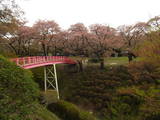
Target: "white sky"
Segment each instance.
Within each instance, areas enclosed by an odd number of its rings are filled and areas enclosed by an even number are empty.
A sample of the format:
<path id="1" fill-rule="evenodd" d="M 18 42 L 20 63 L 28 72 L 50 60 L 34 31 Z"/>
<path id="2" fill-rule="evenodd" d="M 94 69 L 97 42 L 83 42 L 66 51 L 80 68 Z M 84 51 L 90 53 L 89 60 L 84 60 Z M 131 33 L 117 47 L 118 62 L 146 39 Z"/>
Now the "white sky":
<path id="1" fill-rule="evenodd" d="M 85 24 L 87 26 L 97 23 L 102 24 L 108 24 L 114 27 L 118 27 L 119 25 L 128 24 L 133 24 L 140 21 L 144 21 L 144 22 L 157 15 L 160 15 L 160 0 L 16 0 L 25 13 L 26 13 L 25 16 L 28 21 L 28 25 L 31 25 L 36 21 L 40 19 L 45 20 L 55 20 L 63 29 L 67 29 L 70 25 L 80 22 Z"/>

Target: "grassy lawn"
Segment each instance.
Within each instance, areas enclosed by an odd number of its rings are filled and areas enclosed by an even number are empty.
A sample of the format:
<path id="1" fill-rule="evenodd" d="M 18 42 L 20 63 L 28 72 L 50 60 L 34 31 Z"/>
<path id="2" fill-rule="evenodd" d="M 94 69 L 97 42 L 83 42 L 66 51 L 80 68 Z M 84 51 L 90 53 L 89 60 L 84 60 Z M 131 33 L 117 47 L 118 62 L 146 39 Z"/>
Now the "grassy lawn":
<path id="1" fill-rule="evenodd" d="M 128 57 L 108 57 L 110 58 L 105 58 L 105 63 L 111 65 L 125 65 L 129 63 L 128 61 Z M 135 61 L 139 61 L 143 59 L 139 57 L 138 57 L 132 60 Z"/>
<path id="2" fill-rule="evenodd" d="M 129 63 L 128 61 L 128 57 L 106 57 L 104 58 L 105 62 L 105 65 L 125 65 Z M 77 60 L 81 59 L 82 60 L 89 59 L 91 58 L 83 57 L 84 58 L 78 57 L 71 57 L 71 59 Z M 136 59 L 133 59 L 133 61 L 140 61 L 142 58 L 137 57 Z M 89 65 L 97 65 L 100 63 L 89 63 Z"/>
<path id="3" fill-rule="evenodd" d="M 128 58 L 126 57 L 108 57 L 110 58 L 105 58 L 105 64 L 114 65 L 121 65 L 128 64 Z"/>

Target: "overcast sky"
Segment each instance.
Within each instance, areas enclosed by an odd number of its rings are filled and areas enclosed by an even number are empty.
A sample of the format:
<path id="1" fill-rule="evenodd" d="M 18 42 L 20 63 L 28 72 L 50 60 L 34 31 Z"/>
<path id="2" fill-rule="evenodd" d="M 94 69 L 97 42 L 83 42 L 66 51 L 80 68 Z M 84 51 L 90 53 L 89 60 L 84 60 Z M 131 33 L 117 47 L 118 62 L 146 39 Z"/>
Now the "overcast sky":
<path id="1" fill-rule="evenodd" d="M 63 29 L 67 29 L 70 25 L 80 22 L 85 24 L 87 26 L 97 23 L 102 24 L 106 24 L 115 27 L 125 24 L 133 24 L 140 21 L 146 21 L 155 16 L 160 15 L 160 0 L 16 0 L 19 5 L 23 10 L 25 12 L 25 16 L 28 21 L 28 25 L 32 25 L 33 23 L 39 19 L 46 20 L 55 20 Z"/>

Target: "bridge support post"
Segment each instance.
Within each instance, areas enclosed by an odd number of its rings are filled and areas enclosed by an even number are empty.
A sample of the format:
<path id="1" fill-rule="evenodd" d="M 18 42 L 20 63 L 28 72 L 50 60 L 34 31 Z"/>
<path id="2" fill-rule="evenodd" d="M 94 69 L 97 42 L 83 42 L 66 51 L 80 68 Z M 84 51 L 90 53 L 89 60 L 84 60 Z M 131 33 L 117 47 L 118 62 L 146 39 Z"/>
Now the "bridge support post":
<path id="1" fill-rule="evenodd" d="M 44 66 L 44 87 L 46 93 L 47 87 L 47 75 L 46 66 Z"/>
<path id="2" fill-rule="evenodd" d="M 56 64 L 53 64 L 53 66 L 47 66 L 49 67 L 45 66 L 44 69 L 44 86 L 45 92 L 46 92 L 48 88 L 54 88 L 52 89 L 56 90 L 57 94 L 57 98 L 60 99 L 59 94 L 58 84 L 57 75 L 56 68 Z"/>
<path id="3" fill-rule="evenodd" d="M 54 68 L 54 77 L 55 75 L 56 88 L 58 99 L 60 99 L 59 94 L 58 83 L 57 78 L 56 65 L 57 64 L 53 64 Z"/>

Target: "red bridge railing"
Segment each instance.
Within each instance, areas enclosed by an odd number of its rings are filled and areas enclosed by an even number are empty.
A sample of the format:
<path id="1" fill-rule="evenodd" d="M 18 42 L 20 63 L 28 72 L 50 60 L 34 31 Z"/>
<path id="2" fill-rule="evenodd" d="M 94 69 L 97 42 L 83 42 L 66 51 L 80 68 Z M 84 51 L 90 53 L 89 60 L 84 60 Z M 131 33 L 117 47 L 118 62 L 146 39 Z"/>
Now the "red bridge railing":
<path id="1" fill-rule="evenodd" d="M 62 63 L 67 64 L 75 64 L 77 63 L 73 60 L 67 57 L 63 56 L 34 56 L 32 57 L 24 57 L 11 59 L 11 61 L 15 62 L 18 66 L 20 66 L 24 68 L 28 66 L 30 66 L 30 68 L 33 68 L 36 64 L 36 68 L 38 65 L 43 66 L 48 65 L 52 63 L 53 64 L 64 64 Z"/>

